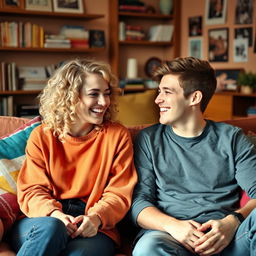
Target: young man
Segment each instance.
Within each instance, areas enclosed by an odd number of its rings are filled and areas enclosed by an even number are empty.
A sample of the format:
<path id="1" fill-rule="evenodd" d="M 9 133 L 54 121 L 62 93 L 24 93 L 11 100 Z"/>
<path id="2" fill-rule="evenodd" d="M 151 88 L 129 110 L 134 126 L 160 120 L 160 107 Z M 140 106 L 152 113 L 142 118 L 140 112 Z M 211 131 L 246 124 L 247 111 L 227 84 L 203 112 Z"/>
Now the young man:
<path id="1" fill-rule="evenodd" d="M 253 146 L 239 128 L 233 126 L 204 119 L 203 113 L 216 88 L 215 72 L 208 62 L 191 57 L 178 58 L 164 64 L 156 70 L 156 77 L 160 78 L 159 93 L 155 101 L 160 109 L 160 123 L 145 129 L 137 136 L 135 146 L 135 162 L 139 177 L 139 181 L 135 189 L 131 212 L 134 222 L 143 228 L 138 234 L 133 252 L 134 256 L 147 255 L 154 256 L 177 255 L 187 256 L 196 254 L 201 256 L 214 255 L 235 256 L 256 255 L 256 239 L 254 235 L 256 228 L 256 199 L 251 199 L 242 209 L 238 207 L 240 191 L 240 187 L 246 191 L 251 198 L 256 198 L 256 152 Z"/>

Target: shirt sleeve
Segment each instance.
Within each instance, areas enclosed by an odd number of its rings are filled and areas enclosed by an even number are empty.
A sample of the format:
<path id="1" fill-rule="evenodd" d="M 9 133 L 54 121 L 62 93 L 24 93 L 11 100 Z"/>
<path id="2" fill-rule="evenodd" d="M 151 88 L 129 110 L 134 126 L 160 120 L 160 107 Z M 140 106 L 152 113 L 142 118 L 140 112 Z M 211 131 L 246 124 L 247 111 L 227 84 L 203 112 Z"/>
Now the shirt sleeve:
<path id="1" fill-rule="evenodd" d="M 116 151 L 114 159 L 110 160 L 112 161 L 111 172 L 108 183 L 104 189 L 103 193 L 99 201 L 95 202 L 93 206 L 88 209 L 89 214 L 95 213 L 101 218 L 102 224 L 102 229 L 109 229 L 114 227 L 125 215 L 128 211 L 131 205 L 133 189 L 137 181 L 137 174 L 134 166 L 133 153 L 133 146 L 132 142 L 131 137 L 127 129 L 122 129 L 120 134 L 117 136 L 120 137 L 116 140 L 109 135 L 105 135 L 110 137 L 111 141 L 112 147 L 116 147 Z"/>
<path id="2" fill-rule="evenodd" d="M 138 182 L 135 188 L 133 196 L 133 201 L 130 213 L 132 218 L 133 222 L 137 224 L 137 218 L 139 214 L 144 208 L 153 206 L 152 207 L 156 206 L 156 177 L 155 173 L 153 169 L 151 154 L 148 149 L 149 148 L 148 142 L 142 131 L 136 138 L 134 147 L 135 153 L 135 165 L 138 175 Z"/>
<path id="3" fill-rule="evenodd" d="M 241 188 L 246 191 L 249 197 L 255 199 L 256 197 L 256 151 L 255 147 L 250 141 L 247 136 L 244 135 L 240 129 L 239 129 L 235 135 L 234 136 L 234 145 L 233 143 L 234 151 L 234 158 L 236 170 L 236 172 L 235 176 L 238 183 Z"/>
<path id="4" fill-rule="evenodd" d="M 50 180 L 50 175 L 47 173 L 45 165 L 46 164 L 45 157 L 47 157 L 46 152 L 43 151 L 44 146 L 40 137 L 40 127 L 34 129 L 28 140 L 26 150 L 26 158 L 22 167 L 19 173 L 17 184 L 17 190 L 18 201 L 21 209 L 23 213 L 29 217 L 36 217 L 47 216 L 51 214 L 54 210 L 61 210 L 62 208 L 61 204 L 56 200 L 52 197 L 53 193 L 53 187 Z"/>

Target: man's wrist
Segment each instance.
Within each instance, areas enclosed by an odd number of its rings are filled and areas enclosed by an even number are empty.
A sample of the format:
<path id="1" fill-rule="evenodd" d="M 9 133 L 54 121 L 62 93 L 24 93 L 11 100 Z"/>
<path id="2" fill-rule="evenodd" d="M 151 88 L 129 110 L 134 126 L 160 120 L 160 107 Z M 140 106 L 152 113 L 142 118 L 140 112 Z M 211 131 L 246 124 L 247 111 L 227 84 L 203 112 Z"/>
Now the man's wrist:
<path id="1" fill-rule="evenodd" d="M 245 219 L 243 215 L 241 213 L 237 212 L 233 211 L 235 212 L 231 212 L 230 215 L 232 215 L 236 217 L 240 223 L 241 224 Z"/>

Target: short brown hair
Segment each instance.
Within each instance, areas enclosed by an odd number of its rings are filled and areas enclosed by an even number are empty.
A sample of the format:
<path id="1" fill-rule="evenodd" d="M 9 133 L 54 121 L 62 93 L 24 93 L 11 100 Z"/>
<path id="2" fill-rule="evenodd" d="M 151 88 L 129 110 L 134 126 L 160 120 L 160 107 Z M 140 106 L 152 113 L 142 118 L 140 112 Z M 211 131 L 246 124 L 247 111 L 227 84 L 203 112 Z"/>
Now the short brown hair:
<path id="1" fill-rule="evenodd" d="M 180 84 L 184 91 L 184 96 L 187 97 L 192 93 L 196 91 L 201 91 L 202 95 L 203 95 L 200 107 L 202 112 L 204 112 L 210 100 L 216 89 L 216 85 L 217 83 L 214 69 L 211 66 L 208 61 L 202 60 L 193 57 L 189 57 L 181 58 L 181 57 L 173 60 L 164 62 L 161 66 L 156 69 L 154 73 L 154 78 L 160 81 L 164 75 L 171 74 L 178 75 L 178 79 Z"/>

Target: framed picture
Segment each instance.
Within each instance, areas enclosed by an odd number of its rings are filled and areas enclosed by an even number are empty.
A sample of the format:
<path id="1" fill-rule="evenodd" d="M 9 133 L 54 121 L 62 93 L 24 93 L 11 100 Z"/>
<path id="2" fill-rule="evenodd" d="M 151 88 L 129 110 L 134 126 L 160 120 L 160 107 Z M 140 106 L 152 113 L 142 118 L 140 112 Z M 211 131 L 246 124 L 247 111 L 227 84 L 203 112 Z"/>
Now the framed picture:
<path id="1" fill-rule="evenodd" d="M 148 59 L 145 65 L 145 73 L 147 76 L 151 78 L 152 77 L 154 72 L 156 69 L 157 68 L 162 64 L 162 60 L 156 57 L 151 57 L 153 58 Z"/>
<path id="2" fill-rule="evenodd" d="M 101 48 L 105 47 L 105 35 L 103 30 L 90 30 L 89 33 L 89 43 L 91 48 Z"/>
<path id="3" fill-rule="evenodd" d="M 253 0 L 236 0 L 235 17 L 235 24 L 252 24 L 253 20 Z"/>
<path id="4" fill-rule="evenodd" d="M 229 57 L 228 59 L 229 41 L 228 28 L 223 28 L 219 29 L 214 29 L 208 30 L 209 35 L 208 40 L 208 60 L 212 62 L 228 62 Z"/>
<path id="5" fill-rule="evenodd" d="M 8 8 L 23 9 L 24 7 L 24 0 L 2 0 L 1 2 L 2 6 L 0 6 L 4 8 Z"/>
<path id="6" fill-rule="evenodd" d="M 216 69 L 215 72 L 217 80 L 217 90 L 226 90 L 237 91 L 238 87 L 237 84 L 237 80 L 239 73 L 244 71 L 244 69 L 240 68 L 236 69 Z"/>
<path id="7" fill-rule="evenodd" d="M 227 7 L 227 0 L 206 0 L 205 9 L 205 18 L 206 16 L 205 23 L 208 25 L 221 24 L 225 24 L 226 19 Z"/>
<path id="8" fill-rule="evenodd" d="M 195 57 L 201 59 L 203 58 L 202 45 L 203 40 L 201 36 L 200 38 L 193 38 L 189 39 L 189 41 L 188 56 L 190 56 Z"/>
<path id="9" fill-rule="evenodd" d="M 51 0 L 25 0 L 25 8 L 26 10 L 30 10 L 47 11 L 52 11 L 52 5 Z"/>
<path id="10" fill-rule="evenodd" d="M 71 0 L 73 1 L 67 0 L 53 0 L 54 13 L 55 12 L 60 12 L 77 13 L 84 13 L 84 11 L 83 0 Z"/>
<path id="11" fill-rule="evenodd" d="M 234 62 L 247 62 L 248 60 L 248 38 L 239 38 L 234 40 Z"/>
<path id="12" fill-rule="evenodd" d="M 189 36 L 201 36 L 202 34 L 202 16 L 197 16 L 195 17 L 190 17 L 189 20 Z"/>
<path id="13" fill-rule="evenodd" d="M 235 39 L 240 39 L 247 38 L 248 40 L 248 46 L 251 47 L 252 45 L 252 27 L 247 27 L 243 28 L 235 28 Z"/>

